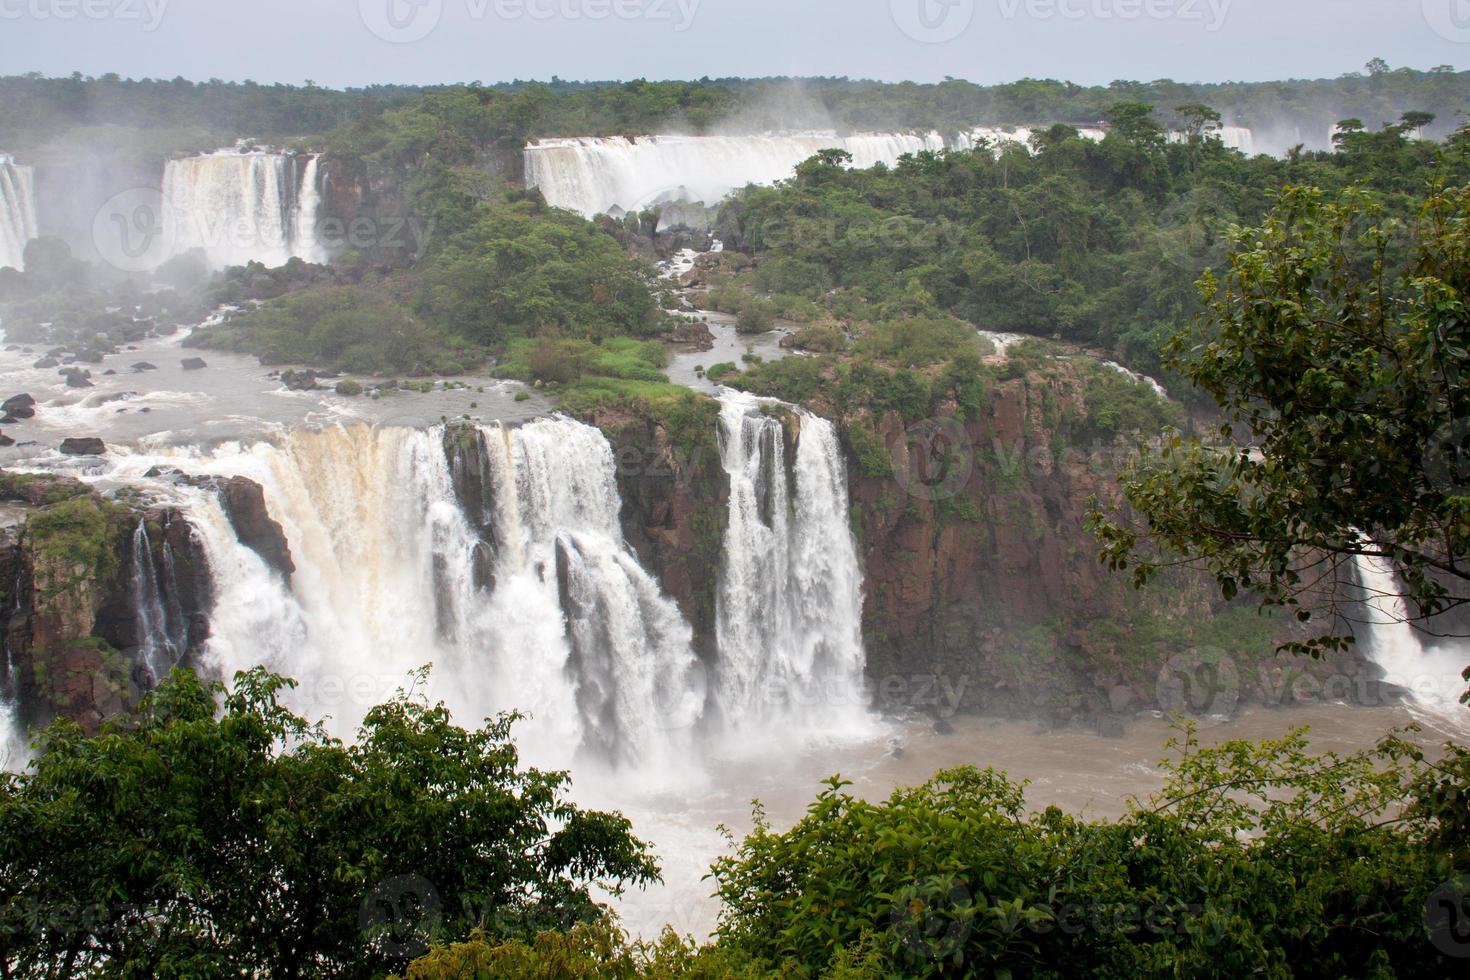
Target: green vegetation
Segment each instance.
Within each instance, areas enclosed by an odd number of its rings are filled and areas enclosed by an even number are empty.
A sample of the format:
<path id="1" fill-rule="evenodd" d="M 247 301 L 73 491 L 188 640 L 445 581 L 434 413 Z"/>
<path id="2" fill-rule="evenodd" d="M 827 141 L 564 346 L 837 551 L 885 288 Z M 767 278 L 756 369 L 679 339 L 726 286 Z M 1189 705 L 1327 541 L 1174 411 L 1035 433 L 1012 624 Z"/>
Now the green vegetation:
<path id="1" fill-rule="evenodd" d="M 748 187 L 721 206 L 716 230 L 728 249 L 710 283 L 723 308 L 745 310 L 806 305 L 802 319 L 876 323 L 952 316 L 983 328 L 1048 337 L 1108 352 L 1137 370 L 1161 377 L 1161 352 L 1168 338 L 1202 308 L 1192 284 L 1206 269 L 1222 266 L 1232 223 L 1259 221 L 1287 182 L 1333 189 L 1364 184 L 1379 191 L 1388 215 L 1410 216 L 1427 179 L 1470 179 L 1470 137 L 1454 137 L 1445 147 L 1413 138 L 1415 115 L 1375 132 L 1349 131 L 1332 152 L 1299 152 L 1284 160 L 1243 157 L 1203 128 L 1183 142 L 1165 142 L 1164 118 L 1148 104 L 1115 101 L 1106 111 L 1113 127 L 1100 143 L 1082 139 L 1075 129 L 1060 125 L 1034 136 L 1031 146 L 919 155 L 888 169 L 848 170 L 846 154 L 832 150 L 803 163 L 796 177 L 775 187 Z M 1162 380 L 1188 398 L 1202 399 L 1181 374 L 1162 374 Z"/>
<path id="2" fill-rule="evenodd" d="M 442 208 L 470 215 L 462 230 L 433 247 L 415 268 L 374 283 L 311 287 L 242 311 L 219 326 L 200 330 L 188 339 L 192 346 L 254 352 L 270 363 L 298 362 L 362 373 L 458 374 L 503 348 L 532 337 L 598 341 L 624 337 L 654 337 L 669 327 L 655 300 L 649 272 L 628 256 L 618 241 L 576 215 L 544 207 L 520 193 L 495 188 L 485 200 L 472 199 L 461 186 L 421 188 L 420 204 L 430 210 Z"/>
<path id="3" fill-rule="evenodd" d="M 121 526 L 115 519 L 123 509 L 89 494 L 71 497 L 28 516 L 25 526 L 25 538 L 30 547 L 56 571 L 70 574 L 72 569 L 81 568 L 87 580 L 108 581 L 117 573 Z"/>
<path id="4" fill-rule="evenodd" d="M 445 709 L 404 693 L 369 712 L 356 744 L 337 742 L 278 703 L 289 681 L 258 671 L 237 675 L 232 692 L 177 671 L 130 717 L 91 737 L 62 720 L 39 735 L 44 753 L 25 773 L 0 776 L 0 960 L 10 975 L 225 976 L 371 977 L 397 970 L 412 978 L 867 978 L 967 976 L 1431 976 L 1447 972 L 1453 920 L 1426 919 L 1436 888 L 1455 888 L 1470 868 L 1470 751 L 1452 747 L 1434 757 L 1395 735 L 1365 753 L 1312 755 L 1302 730 L 1261 744 L 1233 741 L 1206 748 L 1187 726 L 1163 763 L 1165 787 L 1117 820 L 1088 820 L 1053 808 L 1028 813 L 1021 786 L 995 770 L 951 769 L 883 801 L 860 800 L 835 776 L 790 831 L 776 831 L 756 804 L 754 829 L 711 869 L 722 911 L 714 938 L 703 946 L 668 932 L 656 942 L 629 942 L 593 898 L 593 882 L 615 888 L 656 881 L 657 870 L 623 818 L 568 804 L 566 775 L 520 769 L 507 715 L 471 731 L 454 725 Z"/>
<path id="5" fill-rule="evenodd" d="M 443 707 L 403 694 L 369 712 L 354 744 L 343 744 L 282 707 L 278 699 L 290 682 L 258 671 L 237 675 L 232 692 L 177 671 L 131 716 L 90 737 L 61 720 L 38 736 L 43 753 L 26 773 L 0 775 L 0 959 L 9 976 L 224 976 L 381 977 L 427 949 L 426 935 L 468 937 L 472 928 L 499 939 L 526 937 L 596 917 L 593 884 L 616 888 L 656 880 L 654 865 L 621 816 L 579 809 L 566 800 L 567 775 L 522 769 L 509 734 L 514 716 L 502 716 L 473 731 L 459 728 Z"/>
<path id="6" fill-rule="evenodd" d="M 1470 191 L 1432 189 L 1413 224 L 1396 221 L 1373 196 L 1354 189 L 1333 198 L 1316 189 L 1291 188 L 1261 227 L 1234 233 L 1235 249 L 1223 278 L 1208 276 L 1200 284 L 1207 310 L 1196 331 L 1178 336 L 1167 351 L 1173 363 L 1216 402 L 1227 418 L 1212 441 L 1178 437 L 1145 454 L 1123 479 L 1129 519 L 1097 513 L 1091 522 L 1114 569 L 1130 568 L 1140 586 L 1166 566 L 1186 559 L 1210 572 L 1227 598 L 1248 590 L 1309 622 L 1315 608 L 1336 609 L 1337 596 L 1317 583 L 1335 581 L 1359 555 L 1393 561 L 1415 618 L 1442 612 L 1467 602 L 1465 555 L 1470 549 L 1470 501 L 1464 486 L 1465 419 L 1470 415 L 1470 389 L 1462 378 L 1470 342 L 1465 305 L 1470 292 L 1470 235 L 1464 222 Z M 1294 647 L 1301 651 L 1346 645 L 1347 637 L 1327 636 Z"/>

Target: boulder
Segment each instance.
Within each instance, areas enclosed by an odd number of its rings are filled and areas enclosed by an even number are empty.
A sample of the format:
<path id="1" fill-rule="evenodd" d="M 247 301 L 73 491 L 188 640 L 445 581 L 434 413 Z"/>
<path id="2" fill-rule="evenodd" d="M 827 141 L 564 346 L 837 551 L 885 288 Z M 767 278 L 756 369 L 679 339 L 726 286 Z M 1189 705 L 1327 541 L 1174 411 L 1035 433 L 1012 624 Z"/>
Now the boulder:
<path id="1" fill-rule="evenodd" d="M 60 452 L 65 455 L 74 456 L 88 456 L 105 454 L 107 449 L 103 440 L 96 437 L 75 437 L 66 439 L 61 443 Z"/>
<path id="2" fill-rule="evenodd" d="M 677 326 L 670 338 L 672 343 L 689 344 L 701 351 L 712 350 L 715 344 L 715 339 L 707 322 L 700 321 L 693 323 L 682 323 Z"/>
<path id="3" fill-rule="evenodd" d="M 77 368 L 73 368 L 62 372 L 67 386 L 73 388 L 87 388 L 94 387 L 93 383 L 90 379 L 91 375 L 89 371 Z"/>
<path id="4" fill-rule="evenodd" d="M 197 357 L 189 357 L 181 360 L 181 365 L 184 370 L 200 370 L 206 368 L 207 364 L 204 359 Z"/>
<path id="5" fill-rule="evenodd" d="M 317 382 L 317 376 L 315 372 L 308 370 L 299 371 L 287 370 L 280 375 L 280 380 L 288 390 L 297 391 L 309 391 L 316 390 L 319 386 Z"/>
<path id="6" fill-rule="evenodd" d="M 0 448 L 9 448 L 15 444 L 15 440 L 0 431 Z"/>
<path id="7" fill-rule="evenodd" d="M 136 373 L 157 370 L 156 365 L 146 361 L 141 361 L 131 365 L 131 369 Z"/>
<path id="8" fill-rule="evenodd" d="M 33 369 L 51 369 L 59 366 L 59 360 L 50 356 L 45 356 L 33 363 Z"/>
<path id="9" fill-rule="evenodd" d="M 281 525 L 271 518 L 265 502 L 263 487 L 244 477 L 235 477 L 222 482 L 219 487 L 222 503 L 240 542 L 255 551 L 268 565 L 282 574 L 288 581 L 295 570 L 287 538 Z"/>
<path id="10" fill-rule="evenodd" d="M 35 400 L 30 394 L 20 394 L 7 399 L 0 407 L 0 412 L 15 419 L 28 419 L 35 416 Z"/>

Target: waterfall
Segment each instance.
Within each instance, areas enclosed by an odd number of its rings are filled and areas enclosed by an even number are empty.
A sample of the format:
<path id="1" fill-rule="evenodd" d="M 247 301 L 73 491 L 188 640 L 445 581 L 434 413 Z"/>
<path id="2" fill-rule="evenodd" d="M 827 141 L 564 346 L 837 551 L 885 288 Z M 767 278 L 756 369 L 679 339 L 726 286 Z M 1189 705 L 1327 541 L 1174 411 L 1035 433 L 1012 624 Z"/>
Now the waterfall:
<path id="1" fill-rule="evenodd" d="M 178 599 L 170 546 L 165 541 L 160 550 L 163 576 L 161 581 L 145 521 L 141 519 L 132 537 L 131 550 L 130 588 L 137 619 L 138 656 L 153 686 L 179 664 L 188 649 L 188 629 Z"/>
<path id="2" fill-rule="evenodd" d="M 747 184 L 769 184 L 792 176 L 797 165 L 825 148 L 840 148 L 852 154 L 854 168 L 869 168 L 881 162 L 892 166 L 902 155 L 946 148 L 940 134 L 868 134 L 840 137 L 830 132 L 786 135 L 714 136 L 659 135 L 633 138 L 583 138 L 540 140 L 527 146 L 524 158 L 527 185 L 539 188 L 550 204 L 590 216 L 615 210 L 639 210 L 668 201 L 702 201 L 710 206 Z"/>
<path id="3" fill-rule="evenodd" d="M 599 430 L 559 417 L 511 429 L 494 425 L 479 430 L 490 533 L 483 536 L 458 499 L 443 430 L 354 427 L 292 433 L 276 442 L 225 447 L 201 464 L 208 473 L 244 475 L 262 484 L 270 511 L 286 532 L 297 569 L 290 586 L 237 540 L 214 495 L 201 494 L 189 508 L 210 565 L 217 600 L 202 660 L 225 676 L 260 663 L 303 681 L 293 704 L 314 716 L 330 713 L 342 735 L 372 706 L 388 698 L 417 666 L 434 662 L 434 692 L 467 721 L 512 708 L 528 714 L 517 740 L 537 764 L 565 766 L 575 757 L 667 772 L 687 757 L 686 743 L 703 708 L 688 625 L 622 541 L 613 453 Z M 489 550 L 490 575 L 476 575 Z"/>
<path id="4" fill-rule="evenodd" d="M 163 181 L 164 212 L 174 255 L 202 248 L 212 269 L 256 261 L 271 267 L 282 265 L 293 256 L 315 261 L 318 251 L 314 233 L 320 203 L 315 156 L 309 159 L 299 181 L 295 155 L 252 149 L 234 148 L 166 163 Z"/>
<path id="5" fill-rule="evenodd" d="M 308 157 L 296 186 L 296 202 L 293 226 L 293 253 L 307 261 L 320 263 L 327 261 L 318 230 L 321 207 L 321 192 L 318 154 Z"/>
<path id="6" fill-rule="evenodd" d="M 33 168 L 16 164 L 11 156 L 0 153 L 0 268 L 9 267 L 22 270 L 26 243 L 37 236 Z"/>
<path id="7" fill-rule="evenodd" d="M 717 686 L 725 718 L 737 729 L 769 723 L 826 731 L 861 730 L 866 720 L 868 700 L 864 680 L 865 656 L 861 634 L 862 576 L 850 527 L 844 456 L 832 425 L 819 417 L 773 401 L 727 390 L 721 396 L 720 434 L 722 462 L 730 480 L 729 525 L 726 533 L 723 575 L 717 599 L 717 635 L 720 658 Z M 789 413 L 796 429 L 793 459 L 788 460 L 787 436 L 780 417 L 766 410 Z"/>
<path id="8" fill-rule="evenodd" d="M 1458 644 L 1426 647 L 1411 624 L 1407 605 L 1401 594 L 1392 565 L 1387 559 L 1357 555 L 1354 567 L 1364 598 L 1369 657 L 1383 670 L 1385 682 L 1407 690 L 1418 704 L 1463 723 L 1466 719 L 1466 710 L 1459 699 L 1467 687 L 1461 673 L 1470 662 L 1470 655 Z"/>

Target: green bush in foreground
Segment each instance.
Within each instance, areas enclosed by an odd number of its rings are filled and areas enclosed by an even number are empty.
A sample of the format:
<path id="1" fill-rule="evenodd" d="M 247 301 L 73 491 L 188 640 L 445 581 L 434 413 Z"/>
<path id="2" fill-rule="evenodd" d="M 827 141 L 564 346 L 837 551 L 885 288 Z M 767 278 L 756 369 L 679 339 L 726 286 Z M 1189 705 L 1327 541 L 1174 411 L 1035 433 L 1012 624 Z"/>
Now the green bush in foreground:
<path id="1" fill-rule="evenodd" d="M 1028 815 L 1021 786 L 994 771 L 958 767 L 878 803 L 857 799 L 834 777 L 791 831 L 776 833 L 757 805 L 755 831 L 715 865 L 712 876 L 723 908 L 715 941 L 699 949 L 666 934 L 659 943 L 629 943 L 614 931 L 596 927 L 509 945 L 480 941 L 437 949 L 410 969 L 412 978 L 571 977 L 678 977 L 887 978 L 896 977 L 1448 976 L 1470 943 L 1430 914 L 1470 892 L 1466 794 L 1470 755 L 1458 749 L 1434 764 L 1395 736 L 1375 750 L 1346 757 L 1309 755 L 1303 731 L 1257 745 L 1238 741 L 1203 749 L 1188 730 L 1160 795 L 1116 821 L 1087 821 L 1052 808 Z"/>
<path id="2" fill-rule="evenodd" d="M 620 815 L 581 810 L 566 801 L 567 775 L 520 769 L 507 715 L 470 731 L 454 725 L 444 707 L 403 694 L 369 712 L 354 744 L 343 744 L 282 707 L 277 698 L 292 682 L 258 670 L 237 676 L 233 692 L 178 671 L 133 714 L 93 738 L 60 721 L 40 735 L 41 755 L 28 771 L 0 778 L 0 973 L 9 977 L 379 977 L 427 949 L 427 935 L 467 938 L 475 928 L 502 939 L 567 927 L 600 914 L 591 888 L 656 881 L 654 864 Z"/>

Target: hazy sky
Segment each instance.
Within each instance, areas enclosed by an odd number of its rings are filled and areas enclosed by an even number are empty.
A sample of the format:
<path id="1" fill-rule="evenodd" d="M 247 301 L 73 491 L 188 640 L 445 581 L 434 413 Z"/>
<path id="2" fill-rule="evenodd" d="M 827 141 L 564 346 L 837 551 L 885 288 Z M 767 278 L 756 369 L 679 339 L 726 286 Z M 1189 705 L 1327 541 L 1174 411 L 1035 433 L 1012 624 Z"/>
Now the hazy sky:
<path id="1" fill-rule="evenodd" d="M 1470 65 L 1470 0 L 0 0 L 0 73 L 100 74 L 318 83 L 334 87 L 379 82 L 425 83 L 522 79 L 696 78 L 702 76 L 827 75 L 932 81 L 951 75 L 988 83 L 1035 75 L 1093 83 L 1116 79 L 1241 80 L 1337 76 L 1379 55 L 1395 66 Z"/>

